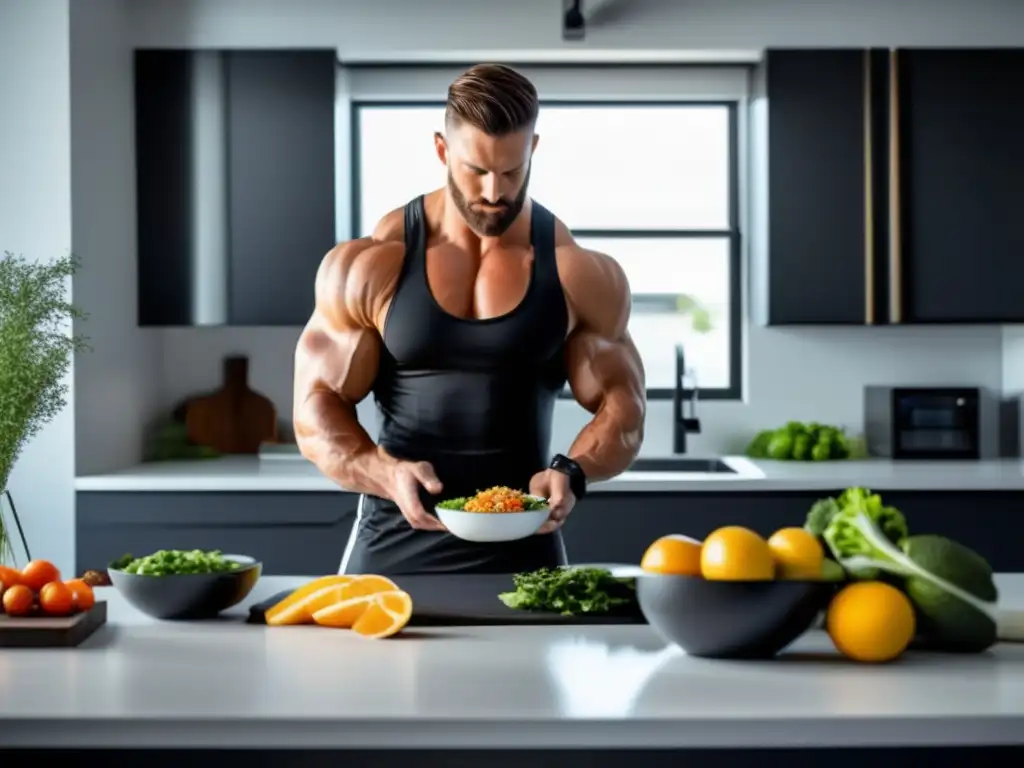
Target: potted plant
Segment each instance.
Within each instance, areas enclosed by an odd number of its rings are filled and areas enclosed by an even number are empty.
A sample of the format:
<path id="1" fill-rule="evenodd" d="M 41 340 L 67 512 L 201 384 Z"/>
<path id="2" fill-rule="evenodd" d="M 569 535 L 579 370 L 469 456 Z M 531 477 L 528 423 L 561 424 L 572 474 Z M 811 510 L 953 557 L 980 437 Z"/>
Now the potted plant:
<path id="1" fill-rule="evenodd" d="M 67 405 L 68 386 L 65 379 L 75 352 L 86 347 L 85 338 L 73 333 L 72 322 L 85 316 L 67 300 L 68 282 L 78 266 L 72 255 L 49 262 L 34 262 L 8 252 L 0 260 L 0 564 L 15 565 L 14 534 L 19 536 L 27 560 L 32 558 L 7 484 L 15 463 L 24 445 Z"/>

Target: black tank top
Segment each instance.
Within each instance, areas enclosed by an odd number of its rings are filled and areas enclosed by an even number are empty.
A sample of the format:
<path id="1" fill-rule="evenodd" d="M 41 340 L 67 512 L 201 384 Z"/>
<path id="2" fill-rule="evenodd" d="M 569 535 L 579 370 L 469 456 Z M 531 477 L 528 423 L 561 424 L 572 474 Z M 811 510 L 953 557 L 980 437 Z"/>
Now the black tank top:
<path id="1" fill-rule="evenodd" d="M 531 216 L 532 273 L 525 297 L 517 307 L 505 315 L 483 320 L 455 318 L 438 304 L 429 287 L 426 268 L 427 227 L 422 195 L 405 207 L 405 260 L 383 329 L 383 352 L 374 391 L 379 420 L 379 444 L 396 458 L 431 462 L 444 486 L 441 498 L 464 496 L 497 484 L 525 490 L 533 474 L 546 468 L 549 461 L 553 406 L 566 381 L 563 352 L 568 325 L 568 310 L 556 267 L 554 215 L 534 201 Z"/>

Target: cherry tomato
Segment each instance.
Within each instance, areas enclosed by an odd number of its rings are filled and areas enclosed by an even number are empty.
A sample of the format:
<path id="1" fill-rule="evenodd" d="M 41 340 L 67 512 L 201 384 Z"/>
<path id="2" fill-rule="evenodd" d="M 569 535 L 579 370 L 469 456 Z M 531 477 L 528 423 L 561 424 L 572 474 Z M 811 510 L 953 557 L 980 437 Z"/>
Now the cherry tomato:
<path id="1" fill-rule="evenodd" d="M 3 595 L 2 601 L 5 612 L 10 616 L 15 617 L 28 615 L 32 611 L 34 600 L 34 594 L 31 589 L 23 585 L 19 584 L 6 589 Z"/>
<path id="2" fill-rule="evenodd" d="M 53 581 L 44 585 L 39 593 L 39 605 L 43 612 L 52 616 L 65 616 L 71 613 L 74 607 L 74 596 L 71 589 L 61 581 Z"/>
<path id="3" fill-rule="evenodd" d="M 71 590 L 73 599 L 74 607 L 80 611 L 88 611 L 95 603 L 95 595 L 93 590 L 90 585 L 81 579 L 73 579 L 65 582 L 66 586 Z"/>

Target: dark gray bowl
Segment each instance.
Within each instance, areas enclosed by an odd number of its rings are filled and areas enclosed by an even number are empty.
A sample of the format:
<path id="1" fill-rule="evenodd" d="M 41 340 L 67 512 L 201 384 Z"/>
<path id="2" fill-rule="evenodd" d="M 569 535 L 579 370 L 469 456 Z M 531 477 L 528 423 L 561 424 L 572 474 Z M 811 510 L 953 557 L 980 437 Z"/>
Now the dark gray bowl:
<path id="1" fill-rule="evenodd" d="M 211 618 L 242 601 L 251 591 L 261 576 L 262 564 L 251 557 L 235 555 L 224 556 L 243 565 L 235 571 L 225 573 L 158 576 L 134 574 L 108 567 L 111 583 L 132 607 L 154 618 L 166 620 L 182 620 Z"/>
<path id="2" fill-rule="evenodd" d="M 637 577 L 637 596 L 640 607 L 649 624 L 663 639 L 678 646 L 690 656 L 711 658 L 764 659 L 773 657 L 810 628 L 821 611 L 826 608 L 837 587 L 836 583 L 824 581 L 781 581 L 746 582 L 712 581 L 696 577 L 644 574 Z"/>

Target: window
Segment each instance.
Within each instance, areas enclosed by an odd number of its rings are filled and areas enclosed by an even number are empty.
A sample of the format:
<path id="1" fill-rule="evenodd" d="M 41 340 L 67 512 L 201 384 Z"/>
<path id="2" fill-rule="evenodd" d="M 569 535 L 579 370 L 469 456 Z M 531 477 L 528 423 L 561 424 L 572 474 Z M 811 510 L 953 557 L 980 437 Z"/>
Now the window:
<path id="1" fill-rule="evenodd" d="M 594 83 L 604 73 L 592 70 L 586 101 L 569 99 L 567 85 L 557 99 L 546 98 L 546 89 L 529 73 L 541 93 L 542 106 L 537 130 L 541 137 L 532 169 L 530 194 L 567 223 L 581 245 L 612 255 L 627 272 L 634 298 L 630 328 L 645 365 L 650 398 L 670 397 L 675 371 L 675 346 L 681 342 L 703 398 L 737 399 L 741 396 L 740 261 L 737 202 L 737 97 L 687 101 L 684 94 L 669 98 L 623 100 L 620 95 L 602 101 Z M 433 132 L 443 129 L 443 100 L 406 98 L 381 102 L 353 93 L 351 118 L 354 237 L 367 234 L 383 214 L 445 183 L 445 172 L 433 150 Z M 458 72 L 443 80 L 444 88 Z M 619 81 L 617 90 L 631 90 Z"/>

